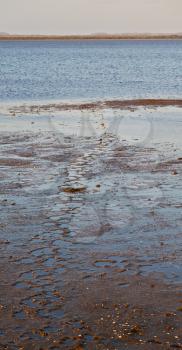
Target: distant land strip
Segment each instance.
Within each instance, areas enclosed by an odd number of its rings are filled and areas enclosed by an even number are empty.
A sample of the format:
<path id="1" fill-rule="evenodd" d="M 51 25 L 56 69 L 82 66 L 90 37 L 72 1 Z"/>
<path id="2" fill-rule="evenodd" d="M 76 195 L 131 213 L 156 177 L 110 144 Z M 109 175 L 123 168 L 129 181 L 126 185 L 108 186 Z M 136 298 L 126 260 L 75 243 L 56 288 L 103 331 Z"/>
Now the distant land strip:
<path id="1" fill-rule="evenodd" d="M 27 103 L 17 106 L 12 106 L 8 109 L 11 115 L 22 114 L 28 114 L 32 113 L 35 114 L 43 112 L 54 112 L 65 111 L 78 110 L 82 111 L 87 110 L 95 111 L 96 110 L 113 109 L 130 110 L 132 111 L 139 107 L 153 108 L 162 107 L 173 106 L 178 107 L 182 107 L 182 99 L 137 99 L 133 100 L 114 100 L 86 102 L 70 103 L 62 102 L 64 103 L 60 103 L 36 104 L 28 105 Z"/>
<path id="2" fill-rule="evenodd" d="M 182 40 L 182 33 L 178 34 L 116 34 L 110 35 L 112 34 L 102 34 L 80 35 L 18 35 L 4 34 L 0 34 L 0 41 L 29 41 L 27 40 L 34 41 L 38 41 L 42 40 L 49 41 L 58 40 L 56 41 L 77 40 Z"/>

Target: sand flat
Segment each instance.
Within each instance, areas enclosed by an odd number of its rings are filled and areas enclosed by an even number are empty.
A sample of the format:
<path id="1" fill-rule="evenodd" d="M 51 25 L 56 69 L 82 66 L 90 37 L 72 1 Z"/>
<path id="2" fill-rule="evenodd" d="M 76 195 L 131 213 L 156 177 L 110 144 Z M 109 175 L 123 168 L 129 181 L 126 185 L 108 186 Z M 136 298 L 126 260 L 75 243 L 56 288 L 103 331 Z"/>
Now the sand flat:
<path id="1" fill-rule="evenodd" d="M 182 318 L 181 287 L 182 280 L 181 259 L 181 210 L 182 206 L 181 169 L 181 126 L 181 108 L 174 107 L 144 108 L 140 105 L 133 110 L 120 108 L 95 108 L 53 110 L 50 116 L 50 108 L 32 111 L 31 106 L 26 106 L 26 111 L 19 106 L 1 116 L 0 172 L 1 188 L 0 200 L 1 218 L 0 228 L 1 266 L 1 304 L 0 341 L 2 347 L 30 349 L 50 348 L 67 349 L 139 349 L 163 349 L 182 348 L 181 327 Z"/>

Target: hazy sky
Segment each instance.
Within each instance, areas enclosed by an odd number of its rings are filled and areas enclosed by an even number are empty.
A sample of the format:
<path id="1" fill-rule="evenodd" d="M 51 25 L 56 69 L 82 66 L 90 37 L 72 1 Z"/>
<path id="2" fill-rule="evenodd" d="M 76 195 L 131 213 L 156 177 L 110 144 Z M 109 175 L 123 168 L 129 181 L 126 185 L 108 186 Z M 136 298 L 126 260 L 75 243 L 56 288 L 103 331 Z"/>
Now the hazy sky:
<path id="1" fill-rule="evenodd" d="M 131 32 L 182 32 L 182 0 L 0 0 L 0 32 L 20 33 L 34 34 L 38 33 L 47 34 L 95 33 L 102 32 L 114 33 Z"/>

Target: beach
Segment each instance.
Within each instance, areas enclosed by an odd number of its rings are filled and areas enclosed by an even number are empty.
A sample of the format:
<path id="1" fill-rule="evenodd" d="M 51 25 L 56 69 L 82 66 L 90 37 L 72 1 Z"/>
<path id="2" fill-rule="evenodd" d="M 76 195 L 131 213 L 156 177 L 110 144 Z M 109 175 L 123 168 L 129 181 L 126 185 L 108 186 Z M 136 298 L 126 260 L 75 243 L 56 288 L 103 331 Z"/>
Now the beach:
<path id="1" fill-rule="evenodd" d="M 182 186 L 181 180 L 182 162 L 182 120 L 181 116 L 182 106 L 181 92 L 182 46 L 181 35 L 107 36 L 103 34 L 84 36 L 0 36 L 0 267 L 0 349 L 15 350 L 161 350 L 182 348 L 182 283 L 181 232 Z"/>
<path id="2" fill-rule="evenodd" d="M 182 203 L 181 192 L 181 148 L 181 99 L 155 99 L 138 100 L 100 100 L 92 102 L 8 103 L 1 106 L 0 131 L 1 135 L 0 154 L 0 169 L 1 189 L 0 204 L 1 216 L 0 231 L 1 261 L 0 344 L 2 349 L 72 349 L 76 350 L 109 349 L 182 349 L 181 325 L 182 321 L 181 212 Z"/>

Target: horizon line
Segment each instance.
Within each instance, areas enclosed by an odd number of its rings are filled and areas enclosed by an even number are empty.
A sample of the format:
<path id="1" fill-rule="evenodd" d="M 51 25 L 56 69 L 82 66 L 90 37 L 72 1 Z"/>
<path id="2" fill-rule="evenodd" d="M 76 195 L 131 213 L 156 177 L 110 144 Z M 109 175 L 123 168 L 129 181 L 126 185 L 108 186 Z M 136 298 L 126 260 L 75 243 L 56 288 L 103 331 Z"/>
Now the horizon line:
<path id="1" fill-rule="evenodd" d="M 101 33 L 79 34 L 13 34 L 2 32 L 0 32 L 0 40 L 41 40 L 39 39 L 46 40 L 51 40 L 58 39 L 56 40 L 84 39 L 82 40 L 91 39 L 122 39 L 120 40 L 129 39 L 182 39 L 182 32 L 174 33 L 148 33 L 150 32 L 142 33 L 137 33 L 139 32 L 131 33 Z"/>

